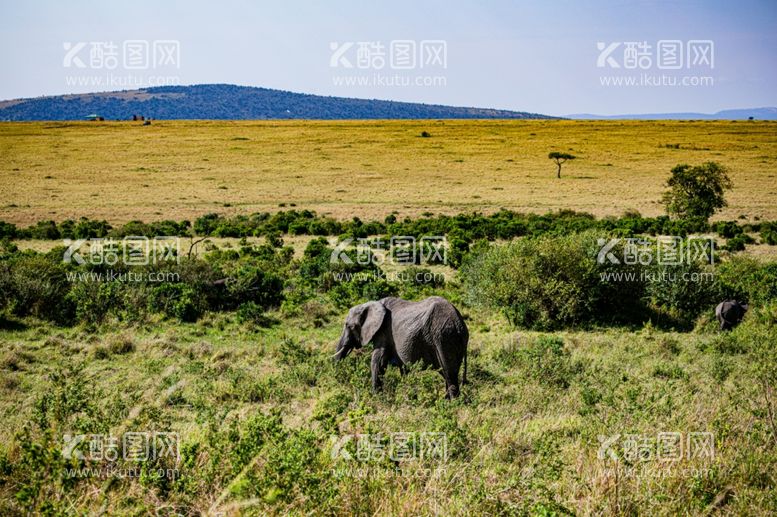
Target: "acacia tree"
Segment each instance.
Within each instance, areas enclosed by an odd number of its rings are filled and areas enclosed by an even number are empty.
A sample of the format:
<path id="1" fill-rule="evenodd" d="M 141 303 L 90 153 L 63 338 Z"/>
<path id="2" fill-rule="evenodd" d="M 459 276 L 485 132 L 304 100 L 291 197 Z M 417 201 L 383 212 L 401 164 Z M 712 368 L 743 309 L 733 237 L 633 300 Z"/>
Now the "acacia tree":
<path id="1" fill-rule="evenodd" d="M 671 171 L 671 176 L 665 185 L 670 189 L 663 194 L 662 200 L 669 215 L 683 219 L 701 219 L 706 221 L 719 209 L 728 205 L 724 197 L 724 191 L 732 188 L 732 183 L 728 176 L 726 167 L 715 162 L 707 162 L 698 166 L 693 166 L 686 164 L 677 165 Z"/>
<path id="2" fill-rule="evenodd" d="M 561 168 L 563 163 L 569 160 L 573 160 L 577 157 L 569 153 L 555 152 L 551 152 L 548 156 L 549 159 L 553 159 L 557 166 L 557 178 L 561 178 Z"/>

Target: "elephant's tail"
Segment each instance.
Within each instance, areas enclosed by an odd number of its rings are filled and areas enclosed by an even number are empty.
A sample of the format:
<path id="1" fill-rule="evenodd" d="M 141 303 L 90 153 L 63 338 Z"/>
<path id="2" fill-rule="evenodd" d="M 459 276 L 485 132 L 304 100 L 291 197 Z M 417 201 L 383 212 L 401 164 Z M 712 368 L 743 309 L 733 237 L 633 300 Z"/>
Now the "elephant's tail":
<path id="1" fill-rule="evenodd" d="M 462 381 L 462 385 L 467 384 L 467 365 L 468 349 L 468 345 L 465 345 L 464 354 L 464 365 Z"/>

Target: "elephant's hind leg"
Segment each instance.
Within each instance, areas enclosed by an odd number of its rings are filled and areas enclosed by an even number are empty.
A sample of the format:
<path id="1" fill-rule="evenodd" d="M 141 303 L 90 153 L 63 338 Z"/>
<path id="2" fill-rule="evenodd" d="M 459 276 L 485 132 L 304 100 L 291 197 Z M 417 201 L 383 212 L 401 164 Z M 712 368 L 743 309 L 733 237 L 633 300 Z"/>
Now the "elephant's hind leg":
<path id="1" fill-rule="evenodd" d="M 459 393 L 458 372 L 458 368 L 451 364 L 444 363 L 441 369 L 441 373 L 445 380 L 446 386 L 446 399 L 452 399 L 458 397 Z"/>
<path id="2" fill-rule="evenodd" d="M 461 364 L 454 358 L 449 357 L 447 361 L 443 362 L 441 370 L 442 376 L 444 377 L 446 385 L 446 398 L 450 400 L 459 396 L 459 380 L 458 376 Z"/>
<path id="3" fill-rule="evenodd" d="M 452 383 L 447 385 L 446 397 L 447 399 L 451 399 L 455 398 L 459 396 L 459 387 L 457 383 Z"/>

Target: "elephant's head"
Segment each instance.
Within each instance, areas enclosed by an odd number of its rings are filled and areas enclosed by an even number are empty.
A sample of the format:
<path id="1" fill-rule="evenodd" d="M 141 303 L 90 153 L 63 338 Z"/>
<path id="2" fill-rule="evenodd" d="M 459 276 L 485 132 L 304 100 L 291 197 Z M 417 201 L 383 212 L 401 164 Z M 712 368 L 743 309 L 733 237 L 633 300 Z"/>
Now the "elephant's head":
<path id="1" fill-rule="evenodd" d="M 738 303 L 740 311 L 739 312 L 736 317 L 736 323 L 740 323 L 744 318 L 745 315 L 749 308 L 749 306 L 747 303 L 739 301 Z"/>
<path id="2" fill-rule="evenodd" d="M 386 315 L 386 308 L 379 302 L 369 302 L 351 308 L 346 319 L 343 331 L 337 345 L 336 352 L 334 356 L 336 360 L 341 360 L 346 357 L 351 350 L 360 348 L 375 339 L 376 335 L 382 326 Z"/>

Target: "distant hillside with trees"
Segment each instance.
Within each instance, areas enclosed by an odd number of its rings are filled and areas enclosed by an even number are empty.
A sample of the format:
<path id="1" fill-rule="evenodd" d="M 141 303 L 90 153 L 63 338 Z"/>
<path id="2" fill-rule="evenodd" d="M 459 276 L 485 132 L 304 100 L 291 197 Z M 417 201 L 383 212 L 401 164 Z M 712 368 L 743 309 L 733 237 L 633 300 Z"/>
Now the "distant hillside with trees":
<path id="1" fill-rule="evenodd" d="M 357 119 L 534 119 L 555 118 L 539 114 L 502 110 L 425 104 L 312 95 L 262 88 L 219 84 L 185 86 L 166 86 L 136 90 L 55 96 L 5 101 L 0 102 L 0 120 L 11 121 L 55 120 L 82 120 L 92 115 L 111 120 L 128 120 L 135 115 L 156 119 Z"/>

